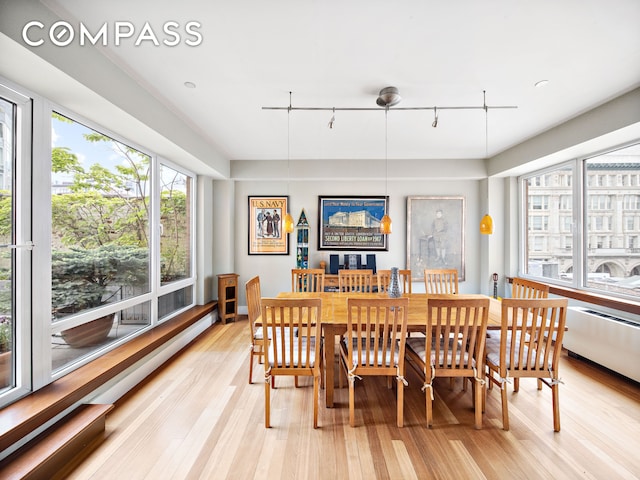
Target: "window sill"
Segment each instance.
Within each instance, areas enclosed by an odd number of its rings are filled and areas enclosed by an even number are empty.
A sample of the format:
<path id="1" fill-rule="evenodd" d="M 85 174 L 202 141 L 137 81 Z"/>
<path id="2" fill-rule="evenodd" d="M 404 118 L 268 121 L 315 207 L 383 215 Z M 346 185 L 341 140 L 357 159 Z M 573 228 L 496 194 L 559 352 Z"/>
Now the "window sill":
<path id="1" fill-rule="evenodd" d="M 630 300 L 626 300 L 597 293 L 580 290 L 570 287 L 559 286 L 552 284 L 547 284 L 550 288 L 550 293 L 556 295 L 576 300 L 587 303 L 617 310 L 629 313 L 636 315 L 640 315 L 640 302 L 635 302 Z M 512 283 L 513 278 L 509 277 L 508 282 Z M 535 280 L 539 282 L 540 280 L 536 278 Z"/>

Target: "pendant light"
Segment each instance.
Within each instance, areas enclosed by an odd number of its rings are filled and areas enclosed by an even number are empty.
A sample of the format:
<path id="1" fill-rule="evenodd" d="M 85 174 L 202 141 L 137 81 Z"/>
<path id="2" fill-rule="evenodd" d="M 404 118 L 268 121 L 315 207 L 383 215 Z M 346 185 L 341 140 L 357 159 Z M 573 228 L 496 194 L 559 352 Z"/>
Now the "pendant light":
<path id="1" fill-rule="evenodd" d="M 480 224 L 480 233 L 485 235 L 489 235 L 493 233 L 493 221 L 491 216 L 487 212 L 482 218 Z M 488 108 L 486 104 L 486 91 L 483 91 L 484 100 L 485 120 L 485 158 L 489 159 L 488 158 Z"/>
<path id="2" fill-rule="evenodd" d="M 291 101 L 291 91 L 290 93 L 290 102 L 287 114 L 287 196 L 289 196 L 290 172 L 290 123 Z M 292 216 L 289 211 L 289 201 L 287 201 L 287 211 L 284 217 L 283 223 L 284 225 L 284 232 L 287 234 L 293 233 L 294 229 L 294 220 Z"/>
<path id="3" fill-rule="evenodd" d="M 385 109 L 385 197 L 387 197 L 388 191 L 388 138 L 387 129 L 388 119 L 387 121 L 388 113 L 388 105 Z M 380 233 L 387 235 L 392 233 L 392 221 L 388 214 L 385 213 L 381 220 L 380 225 Z M 387 208 L 388 210 L 388 203 Z"/>

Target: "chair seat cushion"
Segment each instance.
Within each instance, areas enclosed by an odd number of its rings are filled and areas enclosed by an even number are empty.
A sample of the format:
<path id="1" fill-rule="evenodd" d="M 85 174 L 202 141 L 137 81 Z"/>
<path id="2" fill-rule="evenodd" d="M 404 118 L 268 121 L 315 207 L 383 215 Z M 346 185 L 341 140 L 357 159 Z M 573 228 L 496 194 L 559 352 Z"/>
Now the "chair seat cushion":
<path id="1" fill-rule="evenodd" d="M 426 361 L 426 345 L 424 337 L 419 337 L 415 338 L 411 337 L 406 340 L 406 347 L 412 351 L 417 356 L 421 359 L 423 363 L 436 366 L 445 366 L 449 367 L 453 364 L 457 365 L 460 364 L 460 355 L 463 355 L 463 365 L 469 365 L 469 356 L 467 351 L 462 347 L 461 342 L 458 341 L 458 347 L 456 354 L 455 362 L 454 362 L 452 349 L 448 348 L 446 362 L 444 356 L 444 339 L 441 339 L 441 346 L 439 358 L 437 358 L 437 354 L 435 348 L 435 342 L 432 342 L 431 358 L 429 362 Z M 449 348 L 451 347 L 456 340 L 453 338 L 449 338 Z M 475 367 L 475 359 L 471 358 L 471 367 Z"/>
<path id="2" fill-rule="evenodd" d="M 491 338 L 487 338 L 485 345 L 486 345 L 486 354 L 487 364 L 494 366 L 500 365 L 500 332 L 494 333 L 493 332 Z M 515 358 L 515 363 L 513 366 L 510 361 L 510 356 L 511 332 L 508 332 L 507 340 L 506 359 L 506 367 L 508 370 L 514 368 L 520 368 L 518 358 Z M 529 357 L 529 348 L 525 346 L 523 349 L 522 356 L 525 362 L 526 362 Z M 520 350 L 519 334 L 517 335 L 514 347 L 516 351 Z M 537 368 L 552 368 L 550 361 L 546 367 L 544 367 L 543 361 L 541 361 Z M 535 349 L 531 351 L 531 359 L 535 358 L 536 351 Z"/>
<path id="3" fill-rule="evenodd" d="M 263 340 L 264 338 L 263 327 L 259 326 L 261 327 L 257 327 L 254 333 L 254 340 Z M 297 326 L 295 329 L 294 327 L 294 336 L 298 336 Z M 268 332 L 268 338 L 271 339 L 271 333 L 269 329 Z M 276 330 L 279 331 L 281 327 L 277 327 Z M 286 331 L 289 327 L 285 327 Z"/>
<path id="4" fill-rule="evenodd" d="M 354 338 L 352 365 L 359 366 L 390 366 L 397 367 L 399 360 L 399 350 L 397 347 L 392 350 L 389 346 L 376 352 L 374 348 L 374 339 L 360 338 L 362 339 Z M 348 339 L 344 337 L 341 343 L 341 347 L 345 356 L 348 357 Z M 359 352 L 357 346 L 358 342 L 362 344 Z M 368 353 L 369 362 L 367 364 L 367 351 Z M 391 357 L 393 353 L 393 362 Z"/>
<path id="5" fill-rule="evenodd" d="M 316 343 L 315 338 L 299 338 L 295 337 L 293 343 L 293 355 L 291 356 L 290 342 L 286 340 L 284 347 L 284 358 L 281 357 L 282 351 L 281 345 L 278 345 L 278 361 L 276 366 L 275 362 L 274 343 L 270 344 L 268 352 L 268 364 L 273 367 L 314 367 L 316 359 L 315 356 L 315 351 Z M 309 341 L 309 355 L 307 359 L 307 344 Z M 299 345 L 301 349 L 299 358 L 298 355 L 298 351 Z"/>

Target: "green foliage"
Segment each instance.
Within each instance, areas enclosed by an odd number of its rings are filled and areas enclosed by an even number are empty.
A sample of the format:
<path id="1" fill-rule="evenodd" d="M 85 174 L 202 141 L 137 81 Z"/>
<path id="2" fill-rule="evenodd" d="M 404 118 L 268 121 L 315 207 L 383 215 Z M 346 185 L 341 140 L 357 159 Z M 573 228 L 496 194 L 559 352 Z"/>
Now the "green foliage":
<path id="1" fill-rule="evenodd" d="M 0 352 L 4 352 L 12 350 L 12 323 L 9 317 L 4 316 L 0 316 Z"/>
<path id="2" fill-rule="evenodd" d="M 111 169 L 91 161 L 89 167 L 83 166 L 75 153 L 64 147 L 52 148 L 52 169 L 54 173 L 66 174 L 72 179 L 67 193 L 52 196 L 53 270 L 53 309 L 65 308 L 75 304 L 76 311 L 100 305 L 107 293 L 106 284 L 124 285 L 141 280 L 132 277 L 126 282 L 126 252 L 137 251 L 147 262 L 136 270 L 147 281 L 149 269 L 147 256 L 150 248 L 149 232 L 150 210 L 149 203 L 150 157 L 105 135 L 92 131 L 83 135 L 86 142 L 106 144 L 122 161 Z M 161 277 L 172 279 L 186 277 L 184 267 L 189 257 L 189 239 L 185 233 L 188 226 L 186 194 L 182 191 L 174 189 L 175 180 L 163 185 L 160 207 L 164 232 L 161 243 Z M 65 122 L 73 121 L 54 112 L 53 118 Z M 117 256 L 109 256 L 109 248 L 119 249 Z M 0 223 L 2 223 L 3 203 L 0 197 Z M 114 270 L 115 261 L 125 272 Z"/>
<path id="3" fill-rule="evenodd" d="M 4 243 L 10 243 L 12 228 L 13 200 L 10 190 L 0 190 L 0 237 Z"/>
<path id="4" fill-rule="evenodd" d="M 108 245 L 88 250 L 76 248 L 66 251 L 53 252 L 52 259 L 52 300 L 54 311 L 71 307 L 76 311 L 97 307 L 105 301 L 104 297 L 107 292 L 107 287 L 111 285 L 144 285 L 148 283 L 149 260 L 147 249 L 129 246 Z"/>

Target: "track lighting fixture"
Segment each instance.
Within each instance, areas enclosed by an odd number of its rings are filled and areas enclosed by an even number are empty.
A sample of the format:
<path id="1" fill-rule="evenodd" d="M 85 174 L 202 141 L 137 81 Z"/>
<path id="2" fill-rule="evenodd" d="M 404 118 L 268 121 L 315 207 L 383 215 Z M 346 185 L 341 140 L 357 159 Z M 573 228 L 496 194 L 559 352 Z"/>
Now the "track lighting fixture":
<path id="1" fill-rule="evenodd" d="M 328 124 L 329 129 L 333 129 L 333 127 L 335 120 L 335 108 L 333 108 L 333 114 Z"/>
<path id="2" fill-rule="evenodd" d="M 437 107 L 434 107 L 434 120 L 432 123 L 432 127 L 435 128 L 437 127 L 438 123 L 438 118 Z"/>
<path id="3" fill-rule="evenodd" d="M 433 106 L 397 107 L 396 106 L 402 99 L 396 87 L 385 87 L 380 92 L 376 100 L 376 104 L 384 109 L 401 110 L 437 110 L 473 110 L 504 109 L 514 109 L 519 108 L 516 106 L 489 106 L 485 103 L 480 106 L 441 106 L 437 107 Z M 381 108 L 371 107 L 293 107 L 291 105 L 283 107 L 271 106 L 263 106 L 262 110 L 283 110 L 332 111 L 335 115 L 335 111 L 360 111 L 379 110 Z"/>

